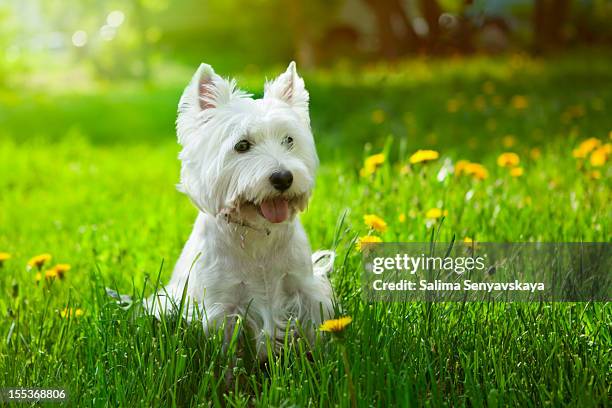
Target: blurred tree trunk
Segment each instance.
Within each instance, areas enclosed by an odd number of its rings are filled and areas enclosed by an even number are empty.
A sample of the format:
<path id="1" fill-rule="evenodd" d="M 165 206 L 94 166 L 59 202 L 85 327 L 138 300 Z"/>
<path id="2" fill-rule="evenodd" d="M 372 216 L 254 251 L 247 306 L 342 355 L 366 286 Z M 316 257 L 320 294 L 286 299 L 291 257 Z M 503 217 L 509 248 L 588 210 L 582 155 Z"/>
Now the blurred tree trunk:
<path id="1" fill-rule="evenodd" d="M 563 28 L 567 20 L 569 10 L 571 6 L 571 0 L 535 0 L 533 12 L 533 48 L 536 53 L 542 53 L 553 48 L 558 47 L 564 43 Z"/>
<path id="2" fill-rule="evenodd" d="M 439 20 L 442 13 L 442 9 L 436 0 L 420 0 L 419 2 L 422 15 L 428 25 L 427 48 L 432 51 L 439 45 L 440 35 L 440 29 Z"/>
<path id="3" fill-rule="evenodd" d="M 570 0 L 557 0 L 551 2 L 550 19 L 549 30 L 550 28 L 550 40 L 553 46 L 558 46 L 563 45 L 565 39 L 563 31 L 565 25 L 569 14 L 570 5 Z"/>
<path id="4" fill-rule="evenodd" d="M 537 53 L 545 52 L 544 51 L 548 42 L 547 33 L 548 31 L 546 26 L 547 24 L 547 17 L 546 19 L 547 7 L 546 0 L 535 0 L 534 4 L 533 17 L 533 33 L 534 51 Z"/>
<path id="5" fill-rule="evenodd" d="M 413 28 L 400 0 L 364 0 L 368 7 L 372 10 L 375 17 L 379 39 L 379 51 L 383 57 L 394 59 L 408 52 L 417 48 L 418 38 Z"/>
<path id="6" fill-rule="evenodd" d="M 456 31 L 452 37 L 451 46 L 462 53 L 472 53 L 475 51 L 474 40 L 474 27 L 468 15 L 468 7 L 473 4 L 473 0 L 465 0 L 458 14 L 458 26 Z"/>

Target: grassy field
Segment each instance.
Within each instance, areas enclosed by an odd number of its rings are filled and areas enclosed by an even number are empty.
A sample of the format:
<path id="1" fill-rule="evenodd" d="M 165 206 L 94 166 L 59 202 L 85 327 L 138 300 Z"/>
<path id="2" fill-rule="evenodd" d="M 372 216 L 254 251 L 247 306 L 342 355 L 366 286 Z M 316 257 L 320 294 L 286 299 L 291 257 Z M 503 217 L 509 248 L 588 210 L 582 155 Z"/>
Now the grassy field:
<path id="1" fill-rule="evenodd" d="M 359 286 L 361 260 L 355 241 L 369 234 L 385 241 L 425 242 L 472 239 L 483 242 L 540 241 L 610 241 L 611 167 L 605 152 L 595 159 L 585 146 L 574 152 L 585 139 L 598 138 L 601 146 L 612 141 L 612 55 L 586 53 L 543 61 L 520 56 L 411 62 L 394 67 L 374 66 L 358 71 L 340 68 L 305 75 L 311 94 L 313 127 L 322 163 L 311 204 L 302 218 L 314 249 L 335 248 L 339 257 L 331 279 L 343 314 L 354 318 L 344 335 L 358 406 L 608 406 L 612 381 L 611 309 L 608 304 L 578 303 L 504 304 L 482 303 L 463 304 L 371 303 L 362 299 Z M 12 255 L 0 268 L 0 386 L 66 387 L 72 406 L 350 406 L 349 388 L 339 344 L 323 333 L 311 349 L 312 362 L 292 348 L 264 369 L 243 358 L 229 369 L 235 349 L 223 354 L 219 337 L 205 338 L 200 327 L 179 321 L 158 322 L 122 309 L 104 294 L 107 286 L 138 297 L 152 293 L 157 278 L 167 281 L 197 212 L 174 188 L 179 172 L 173 126 L 176 103 L 189 70 L 181 78 L 153 87 L 106 85 L 84 93 L 0 90 L 0 251 Z M 409 164 L 409 157 L 419 149 L 434 149 L 441 156 L 432 162 Z M 37 282 L 37 268 L 26 269 L 27 260 L 40 253 L 52 254 Z M 376 214 L 388 223 L 387 231 L 371 231 L 364 223 L 364 214 Z M 503 152 L 516 152 L 521 162 L 506 168 L 496 163 Z M 57 263 L 72 266 L 62 279 L 44 276 Z M 262 93 L 260 76 L 242 79 L 252 93 Z M 380 152 L 385 156 L 378 168 L 368 167 L 364 159 Z M 237 380 L 229 389 L 223 379 L 228 368 Z M 460 170 L 459 159 L 481 164 Z"/>

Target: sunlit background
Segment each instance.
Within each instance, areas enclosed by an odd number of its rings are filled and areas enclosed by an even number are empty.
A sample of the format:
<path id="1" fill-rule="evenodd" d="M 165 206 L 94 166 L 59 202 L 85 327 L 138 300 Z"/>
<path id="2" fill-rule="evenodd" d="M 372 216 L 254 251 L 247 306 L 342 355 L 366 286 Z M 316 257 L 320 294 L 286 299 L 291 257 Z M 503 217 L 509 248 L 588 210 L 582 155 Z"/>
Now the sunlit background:
<path id="1" fill-rule="evenodd" d="M 612 5 L 606 0 L 493 0 L 489 1 L 429 0 L 356 0 L 306 1 L 256 0 L 252 1 L 190 0 L 71 1 L 49 0 L 4 0 L 0 5 L 0 85 L 12 87 L 33 86 L 86 89 L 94 81 L 166 81 L 171 66 L 193 65 L 204 59 L 224 72 L 252 72 L 283 64 L 294 58 L 302 68 L 330 67 L 340 64 L 360 65 L 382 60 L 395 60 L 417 56 L 449 56 L 527 51 L 538 55 L 578 46 L 609 44 L 612 39 Z"/>
<path id="2" fill-rule="evenodd" d="M 264 81 L 280 73 L 291 60 L 295 60 L 311 94 L 312 125 L 322 159 L 343 155 L 358 170 L 364 155 L 382 149 L 392 137 L 395 141 L 392 157 L 399 158 L 411 149 L 444 147 L 446 153 L 470 151 L 474 159 L 501 146 L 511 148 L 518 140 L 539 148 L 550 138 L 602 137 L 606 130 L 606 74 L 612 47 L 612 3 L 604 0 L 508 0 L 474 1 L 424 0 L 239 1 L 231 0 L 141 0 L 117 1 L 3 0 L 0 11 L 0 138 L 21 142 L 40 140 L 51 142 L 80 140 L 96 145 L 148 144 L 165 143 L 174 146 L 174 124 L 177 101 L 185 85 L 201 61 L 211 64 L 222 76 L 236 76 L 240 87 L 260 96 Z"/>
<path id="3" fill-rule="evenodd" d="M 606 62 L 591 57 L 610 54 L 612 39 L 612 3 L 604 0 L 510 0 L 476 1 L 422 0 L 241 1 L 229 0 L 145 0 L 115 1 L 3 0 L 0 5 L 0 136 L 22 141 L 34 138 L 53 140 L 80 137 L 95 143 L 126 143 L 173 139 L 175 107 L 181 91 L 200 62 L 208 62 L 223 76 L 237 76 L 240 85 L 256 95 L 261 93 L 264 80 L 280 73 L 290 60 L 296 60 L 311 92 L 315 136 L 335 134 L 335 139 L 324 138 L 319 147 L 324 156 L 350 133 L 355 156 L 362 155 L 364 142 L 382 146 L 389 135 L 407 137 L 408 143 L 436 145 L 450 132 L 432 120 L 438 114 L 426 106 L 445 107 L 444 113 L 455 113 L 469 104 L 486 115 L 487 134 L 455 135 L 448 141 L 485 149 L 486 145 L 475 143 L 474 139 L 498 140 L 508 135 L 527 136 L 519 123 L 505 129 L 497 126 L 496 114 L 487 108 L 505 105 L 487 80 L 504 82 L 513 76 L 516 97 L 534 90 L 532 74 L 554 78 L 554 57 L 604 70 Z M 543 118 L 543 123 L 530 127 L 530 132 L 541 133 L 541 127 L 557 126 L 558 119 Z M 600 95 L 583 95 L 599 112 L 605 109 Z M 556 96 L 563 111 L 570 102 L 568 93 Z M 363 117 L 372 117 L 373 128 L 358 124 Z M 568 107 L 573 113 L 584 108 Z M 488 92 L 492 101 L 483 100 Z"/>

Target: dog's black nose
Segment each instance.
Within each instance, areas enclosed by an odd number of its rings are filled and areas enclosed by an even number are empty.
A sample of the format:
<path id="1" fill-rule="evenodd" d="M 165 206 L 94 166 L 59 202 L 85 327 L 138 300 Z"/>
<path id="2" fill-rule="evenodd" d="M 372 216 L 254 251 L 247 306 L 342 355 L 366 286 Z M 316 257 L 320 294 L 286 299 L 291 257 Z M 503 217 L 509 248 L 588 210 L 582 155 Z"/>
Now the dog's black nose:
<path id="1" fill-rule="evenodd" d="M 271 183 L 276 190 L 283 191 L 287 190 L 291 185 L 293 181 L 293 176 L 291 172 L 286 170 L 283 170 L 272 173 L 269 179 Z"/>

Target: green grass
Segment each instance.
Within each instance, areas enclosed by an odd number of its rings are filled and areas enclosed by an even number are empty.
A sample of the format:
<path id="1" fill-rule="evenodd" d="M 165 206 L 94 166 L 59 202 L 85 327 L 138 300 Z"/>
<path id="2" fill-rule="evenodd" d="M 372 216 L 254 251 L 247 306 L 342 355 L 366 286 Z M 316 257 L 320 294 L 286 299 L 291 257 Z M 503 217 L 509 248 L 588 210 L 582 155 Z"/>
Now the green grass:
<path id="1" fill-rule="evenodd" d="M 306 77 L 312 96 L 312 120 L 322 162 L 312 203 L 302 218 L 314 249 L 335 247 L 339 255 L 332 281 L 342 311 L 354 319 L 344 335 L 359 406 L 607 406 L 611 392 L 611 315 L 608 303 L 468 304 L 371 303 L 362 299 L 359 287 L 360 257 L 353 240 L 368 233 L 361 217 L 368 212 L 380 215 L 390 226 L 381 236 L 386 241 L 427 242 L 435 230 L 438 242 L 469 237 L 482 241 L 610 241 L 611 165 L 600 166 L 601 179 L 592 180 L 590 164 L 578 167 L 571 150 L 582 140 L 593 136 L 607 142 L 612 102 L 610 56 L 583 54 L 542 61 L 516 57 L 450 61 L 416 61 L 396 67 L 373 67 L 357 73 L 346 70 L 312 72 Z M 251 406 L 350 406 L 349 391 L 339 345 L 323 334 L 312 348 L 300 342 L 300 350 L 288 349 L 265 370 L 243 357 L 231 368 L 235 350 L 222 353 L 220 336 L 205 338 L 200 327 L 179 321 L 158 322 L 119 308 L 103 293 L 106 286 L 140 297 L 153 292 L 158 275 L 165 283 L 189 233 L 197 210 L 174 188 L 179 172 L 172 126 L 180 86 L 170 84 L 144 89 L 139 87 L 103 89 L 87 95 L 0 91 L 0 99 L 6 107 L 0 114 L 0 250 L 13 255 L 0 269 L 0 386 L 67 387 L 72 406 Z M 49 251 L 54 262 L 73 265 L 64 280 L 37 285 L 25 265 L 30 256 Z M 450 175 L 441 182 L 436 178 L 446 160 L 476 160 L 488 169 L 489 177 L 482 181 Z M 506 150 L 518 152 L 525 175 L 515 179 L 496 165 L 497 155 Z M 371 179 L 358 176 L 365 155 L 386 151 L 388 159 Z M 442 154 L 438 161 L 401 170 L 417 148 L 434 148 Z M 449 211 L 445 220 L 426 220 L 426 210 L 436 207 Z M 66 306 L 84 309 L 83 317 L 64 319 L 59 314 Z M 525 95 L 528 108 L 515 109 L 511 102 L 514 95 Z M 228 389 L 223 378 L 230 369 L 237 381 Z M 258 92 L 258 78 L 246 78 L 250 90 Z M 448 100 L 458 101 L 458 112 L 447 111 Z M 514 134 L 514 146 L 503 145 L 506 135 Z M 529 157 L 533 146 L 541 150 L 539 159 Z M 310 349 L 314 361 L 307 360 L 305 349 Z"/>

